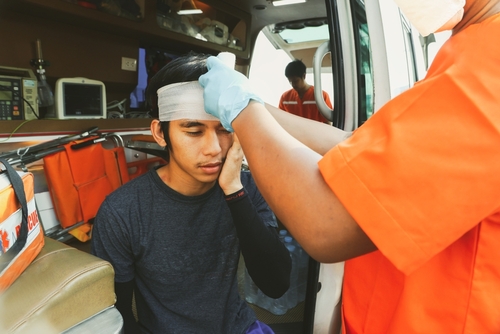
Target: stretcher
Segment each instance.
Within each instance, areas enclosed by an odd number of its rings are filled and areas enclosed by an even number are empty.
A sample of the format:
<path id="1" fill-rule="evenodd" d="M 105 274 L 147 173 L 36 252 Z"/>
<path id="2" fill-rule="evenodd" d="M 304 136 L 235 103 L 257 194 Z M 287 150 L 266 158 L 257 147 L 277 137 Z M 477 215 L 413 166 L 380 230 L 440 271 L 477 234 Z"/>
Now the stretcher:
<path id="1" fill-rule="evenodd" d="M 98 127 L 94 127 L 75 135 L 70 135 L 58 138 L 57 139 L 30 146 L 20 148 L 16 150 L 0 153 L 0 158 L 4 159 L 13 166 L 21 168 L 26 173 L 27 169 L 26 165 L 41 159 L 50 154 L 59 152 L 63 150 L 65 144 L 84 139 L 98 135 Z"/>
<path id="2" fill-rule="evenodd" d="M 66 241 L 73 236 L 81 241 L 86 241 L 90 238 L 91 226 L 93 220 L 101 203 L 107 195 L 129 180 L 128 168 L 125 157 L 123 141 L 120 136 L 112 133 L 103 134 L 98 132 L 98 128 L 93 128 L 79 134 L 67 136 L 35 145 L 21 148 L 10 152 L 1 153 L 0 158 L 6 159 L 10 164 L 27 171 L 27 164 L 43 159 L 44 168 L 43 169 L 56 217 L 60 225 L 45 232 L 45 235 L 59 241 Z M 105 148 L 102 144 L 109 140 L 113 140 L 113 148 Z"/>

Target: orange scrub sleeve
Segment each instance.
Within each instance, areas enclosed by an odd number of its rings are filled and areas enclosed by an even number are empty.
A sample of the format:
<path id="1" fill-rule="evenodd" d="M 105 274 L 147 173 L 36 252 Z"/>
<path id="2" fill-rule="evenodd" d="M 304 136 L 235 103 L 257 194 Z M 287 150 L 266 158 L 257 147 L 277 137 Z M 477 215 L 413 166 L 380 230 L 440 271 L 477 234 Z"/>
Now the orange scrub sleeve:
<path id="1" fill-rule="evenodd" d="M 455 241 L 486 217 L 497 210 L 500 205 L 498 193 L 500 182 L 500 114 L 497 108 L 490 108 L 487 104 L 500 104 L 497 92 L 483 90 L 484 86 L 477 88 L 477 80 L 454 80 L 448 72 L 419 84 L 390 102 L 356 131 L 351 138 L 334 148 L 320 161 L 319 166 L 325 180 L 364 231 L 397 268 L 406 273 L 410 273 Z M 496 68 L 500 78 L 500 66 Z"/>

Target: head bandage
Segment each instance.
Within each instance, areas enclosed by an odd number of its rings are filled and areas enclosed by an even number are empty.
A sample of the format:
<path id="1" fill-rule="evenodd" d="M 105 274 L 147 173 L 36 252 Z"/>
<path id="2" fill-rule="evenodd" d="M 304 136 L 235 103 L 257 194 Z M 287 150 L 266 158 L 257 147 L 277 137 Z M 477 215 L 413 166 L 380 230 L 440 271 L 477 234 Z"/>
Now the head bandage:
<path id="1" fill-rule="evenodd" d="M 395 0 L 396 3 L 423 37 L 435 32 L 462 10 L 465 4 L 466 0 Z"/>
<path id="2" fill-rule="evenodd" d="M 203 94 L 203 89 L 197 81 L 193 81 L 189 82 L 184 82 L 167 85 L 158 89 L 157 93 L 158 97 L 159 119 L 161 121 L 170 121 L 182 119 L 207 120 L 210 121 L 219 121 L 219 119 L 205 112 Z"/>

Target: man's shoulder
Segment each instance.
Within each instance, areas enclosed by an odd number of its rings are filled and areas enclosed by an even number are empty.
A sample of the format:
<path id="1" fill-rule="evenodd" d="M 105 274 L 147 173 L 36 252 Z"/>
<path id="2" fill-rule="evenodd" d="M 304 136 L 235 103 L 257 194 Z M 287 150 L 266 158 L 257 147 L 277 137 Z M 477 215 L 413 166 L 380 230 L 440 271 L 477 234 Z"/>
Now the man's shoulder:
<path id="1" fill-rule="evenodd" d="M 109 194 L 106 199 L 109 201 L 121 201 L 125 198 L 133 196 L 137 193 L 141 193 L 145 186 L 150 190 L 152 190 L 150 184 L 151 176 L 148 174 L 152 172 L 149 171 L 127 182 Z"/>

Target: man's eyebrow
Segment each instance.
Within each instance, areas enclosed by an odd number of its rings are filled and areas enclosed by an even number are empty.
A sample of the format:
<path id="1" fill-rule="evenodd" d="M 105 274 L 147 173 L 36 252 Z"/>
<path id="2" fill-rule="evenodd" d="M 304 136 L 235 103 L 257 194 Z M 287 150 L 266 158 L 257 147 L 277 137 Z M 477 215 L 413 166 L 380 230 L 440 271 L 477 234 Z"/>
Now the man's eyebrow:
<path id="1" fill-rule="evenodd" d="M 201 126 L 205 126 L 205 124 L 198 121 L 187 120 L 189 121 L 180 122 L 180 126 L 185 128 Z"/>

